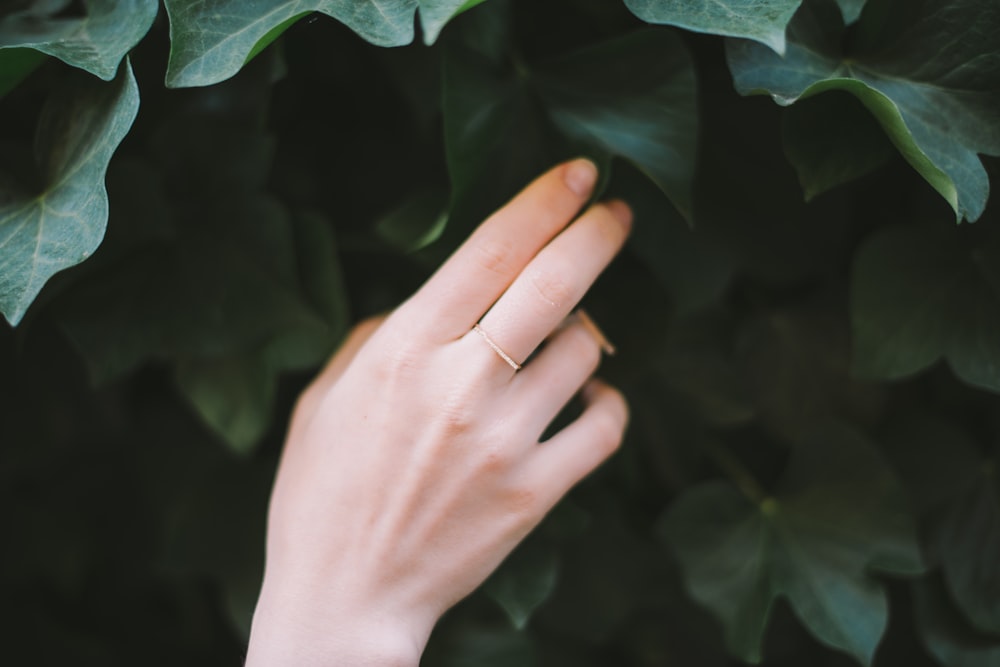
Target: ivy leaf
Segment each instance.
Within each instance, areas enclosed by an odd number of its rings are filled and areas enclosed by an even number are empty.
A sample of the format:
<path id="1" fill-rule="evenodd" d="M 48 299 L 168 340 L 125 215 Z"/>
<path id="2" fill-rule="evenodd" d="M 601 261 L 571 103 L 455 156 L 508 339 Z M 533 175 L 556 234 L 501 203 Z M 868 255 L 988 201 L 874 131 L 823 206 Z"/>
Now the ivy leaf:
<path id="1" fill-rule="evenodd" d="M 890 431 L 888 452 L 909 489 L 911 496 L 924 515 L 922 521 L 926 527 L 928 552 L 940 567 L 943 582 L 953 606 L 968 620 L 965 624 L 1000 638 L 1000 484 L 997 479 L 997 460 L 985 457 L 978 442 L 957 425 L 921 414 L 909 415 Z"/>
<path id="2" fill-rule="evenodd" d="M 851 307 L 855 373 L 866 378 L 893 380 L 914 375 L 944 358 L 958 377 L 971 385 L 1000 393 L 1000 348 L 996 343 L 1000 338 L 1000 277 L 995 269 L 1000 253 L 1000 241 L 995 239 L 980 245 L 966 245 L 958 230 L 946 230 L 935 227 L 892 227 L 876 234 L 858 250 L 852 274 Z"/>
<path id="3" fill-rule="evenodd" d="M 1000 638 L 992 637 L 976 631 L 968 625 L 955 607 L 939 577 L 935 576 L 918 582 L 913 585 L 914 610 L 919 634 L 928 651 L 945 667 L 1000 667 Z"/>
<path id="4" fill-rule="evenodd" d="M 523 630 L 537 608 L 546 601 L 553 591 L 557 582 L 558 566 L 557 554 L 552 547 L 533 540 L 521 545 L 484 584 L 485 593 L 504 609 L 515 629 Z"/>
<path id="5" fill-rule="evenodd" d="M 981 631 L 1000 636 L 1000 530 L 1000 486 L 996 478 L 996 462 L 979 462 L 978 470 L 973 467 L 973 483 L 954 503 L 939 528 L 937 545 L 946 584 L 955 602 L 972 624 Z"/>
<path id="6" fill-rule="evenodd" d="M 893 153 L 893 148 L 879 125 L 854 97 L 841 93 L 832 93 L 820 97 L 804 100 L 788 109 L 782 116 L 782 137 L 785 153 L 797 172 L 806 201 L 867 174 L 888 162 Z"/>
<path id="7" fill-rule="evenodd" d="M 693 61 L 679 37 L 671 33 L 655 30 L 645 30 L 549 61 L 536 70 L 537 90 L 552 120 L 568 137 L 598 148 L 603 152 L 627 160 L 660 188 L 683 215 L 690 217 L 691 211 L 692 167 L 696 150 L 697 129 L 696 84 Z"/>
<path id="8" fill-rule="evenodd" d="M 15 47 L 33 49 L 58 58 L 70 65 L 83 69 L 107 81 L 114 79 L 123 58 L 146 34 L 152 25 L 158 10 L 158 0 L 90 0 L 80 3 L 86 12 L 82 17 L 55 16 L 70 4 L 68 0 L 56 0 L 52 2 L 37 0 L 26 8 L 0 17 L 0 50 Z"/>
<path id="9" fill-rule="evenodd" d="M 0 185 L 0 308 L 12 326 L 18 323 L 45 283 L 56 273 L 81 262 L 91 255 L 103 238 L 108 216 L 108 202 L 104 182 L 105 174 L 112 155 L 130 128 L 137 113 L 139 101 L 138 89 L 130 67 L 127 63 L 115 83 L 104 84 L 82 77 L 74 76 L 50 98 L 40 118 L 36 142 L 45 186 L 40 192 L 12 191 L 9 186 Z"/>
<path id="10" fill-rule="evenodd" d="M 867 0 L 836 0 L 839 6 L 843 17 L 844 23 L 849 25 L 858 20 L 863 10 Z"/>
<path id="11" fill-rule="evenodd" d="M 452 48 L 445 59 L 444 117 L 448 166 L 452 181 L 452 207 L 449 237 L 478 221 L 505 201 L 534 176 L 558 160 L 585 153 L 602 163 L 615 156 L 625 159 L 660 186 L 679 210 L 689 212 L 697 123 L 693 66 L 681 39 L 670 33 L 649 30 L 636 33 L 532 67 L 517 63 L 510 70 L 499 69 L 487 58 L 466 49 Z"/>
<path id="12" fill-rule="evenodd" d="M 989 192 L 989 179 L 977 153 L 1000 155 L 1000 89 L 994 84 L 1000 74 L 1000 56 L 994 36 L 1000 28 L 1000 6 L 991 0 L 921 0 L 903 5 L 892 0 L 872 0 L 857 26 L 857 46 L 849 51 L 842 50 L 843 19 L 834 0 L 809 0 L 789 23 L 789 46 L 784 58 L 750 41 L 729 40 L 726 53 L 736 88 L 743 94 L 766 93 L 783 106 L 825 91 L 844 90 L 856 96 L 874 115 L 901 154 L 953 208 L 958 219 L 977 220 L 983 212 Z"/>
<path id="13" fill-rule="evenodd" d="M 164 531 L 161 564 L 167 572 L 184 575 L 198 575 L 208 577 L 219 587 L 227 619 L 245 640 L 249 635 L 252 615 L 259 594 L 263 571 L 263 548 L 268 497 L 274 474 L 273 462 L 265 458 L 236 465 L 220 466 L 207 470 L 191 481 L 175 503 Z"/>
<path id="14" fill-rule="evenodd" d="M 436 40 L 445 24 L 456 16 L 485 2 L 485 0 L 419 0 L 421 25 L 424 33 L 424 40 L 427 45 L 433 44 Z"/>
<path id="15" fill-rule="evenodd" d="M 677 0 L 670 2 L 659 0 L 625 0 L 626 6 L 639 18 L 650 23 L 671 25 L 698 32 L 744 38 L 755 40 L 780 53 L 784 53 L 786 47 L 785 28 L 803 0 Z"/>
<path id="16" fill-rule="evenodd" d="M 773 497 L 751 502 L 727 482 L 711 482 L 688 491 L 669 508 L 661 523 L 662 534 L 678 555 L 690 594 L 722 620 L 729 649 L 744 660 L 760 662 L 763 636 L 775 599 L 785 596 L 798 617 L 820 642 L 848 653 L 869 666 L 888 619 L 887 592 L 873 575 L 876 571 L 910 576 L 923 570 L 914 522 L 907 508 L 905 495 L 888 467 L 864 438 L 841 426 L 829 426 L 793 449 L 789 465 Z"/>
<path id="17" fill-rule="evenodd" d="M 369 42 L 381 46 L 398 46 L 412 42 L 417 0 L 208 0 L 193 3 L 187 0 L 164 0 L 171 26 L 171 48 L 165 84 L 170 87 L 190 87 L 211 85 L 234 76 L 248 60 L 250 55 L 261 40 L 272 41 L 278 36 L 273 31 L 280 26 L 286 28 L 299 19 L 315 11 L 339 20 Z"/>

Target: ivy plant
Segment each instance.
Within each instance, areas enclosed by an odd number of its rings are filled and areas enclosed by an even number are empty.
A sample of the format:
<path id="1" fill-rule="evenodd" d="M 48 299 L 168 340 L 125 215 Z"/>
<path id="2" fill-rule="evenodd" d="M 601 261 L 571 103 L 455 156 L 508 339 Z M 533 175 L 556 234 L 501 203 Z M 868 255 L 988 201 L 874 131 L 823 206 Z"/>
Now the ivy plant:
<path id="1" fill-rule="evenodd" d="M 481 220 L 542 170 L 564 159 L 586 155 L 600 166 L 599 196 L 626 198 L 637 218 L 629 244 L 584 302 L 621 350 L 601 368 L 628 396 L 633 416 L 623 451 L 566 497 L 484 586 L 441 620 L 424 659 L 432 666 L 819 665 L 994 667 L 1000 663 L 1000 206 L 989 191 L 1000 171 L 1000 6 L 993 0 L 612 0 L 13 0 L 0 7 L 0 483 L 5 544 L 0 565 L 6 656 L 25 664 L 239 664 L 260 579 L 267 496 L 295 398 L 355 321 L 393 307 L 413 291 Z"/>

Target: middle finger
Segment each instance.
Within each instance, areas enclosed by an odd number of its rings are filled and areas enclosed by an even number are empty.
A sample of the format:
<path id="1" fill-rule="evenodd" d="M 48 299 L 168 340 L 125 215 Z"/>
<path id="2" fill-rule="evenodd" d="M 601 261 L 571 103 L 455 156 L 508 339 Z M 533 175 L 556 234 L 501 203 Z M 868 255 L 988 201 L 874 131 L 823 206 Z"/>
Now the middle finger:
<path id="1" fill-rule="evenodd" d="M 522 363 L 549 334 L 564 320 L 623 245 L 631 225 L 632 215 L 628 206 L 619 200 L 592 207 L 537 254 L 482 319 L 480 325 L 492 340 L 518 363 Z"/>

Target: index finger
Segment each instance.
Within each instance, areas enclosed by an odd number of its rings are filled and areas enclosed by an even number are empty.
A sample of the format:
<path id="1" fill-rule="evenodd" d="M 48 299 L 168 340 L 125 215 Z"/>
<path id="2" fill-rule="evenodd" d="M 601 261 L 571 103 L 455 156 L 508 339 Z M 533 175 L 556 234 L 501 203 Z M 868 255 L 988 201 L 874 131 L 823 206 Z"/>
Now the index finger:
<path id="1" fill-rule="evenodd" d="M 453 340 L 467 333 L 520 273 L 534 256 L 575 217 L 590 196 L 597 178 L 597 167 L 588 159 L 577 159 L 557 166 L 538 178 L 478 227 L 473 233 L 419 290 L 401 308 L 411 309 L 410 322 L 419 322 L 422 330 L 441 341 Z"/>

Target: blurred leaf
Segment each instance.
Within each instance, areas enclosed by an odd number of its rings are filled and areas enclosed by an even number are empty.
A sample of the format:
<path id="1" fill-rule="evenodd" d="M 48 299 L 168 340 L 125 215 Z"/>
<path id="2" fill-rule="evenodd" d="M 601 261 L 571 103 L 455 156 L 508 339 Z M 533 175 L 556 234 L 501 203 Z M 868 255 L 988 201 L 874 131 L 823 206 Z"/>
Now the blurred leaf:
<path id="1" fill-rule="evenodd" d="M 673 2 L 665 2 L 657 0 L 625 0 L 626 6 L 642 20 L 652 23 L 672 25 L 694 31 L 756 40 L 779 53 L 784 53 L 786 47 L 785 28 L 803 0 L 681 0 Z"/>
<path id="2" fill-rule="evenodd" d="M 730 284 L 736 267 L 731 254 L 714 241 L 701 227 L 689 225 L 653 182 L 632 165 L 625 163 L 615 165 L 607 195 L 627 201 L 634 212 L 634 222 L 628 245 L 629 250 L 641 259 L 671 297 L 674 315 L 684 316 L 705 307 L 719 299 Z"/>
<path id="3" fill-rule="evenodd" d="M 855 98 L 841 93 L 835 93 L 804 100 L 792 106 L 783 114 L 782 139 L 786 154 L 796 170 L 807 201 L 836 187 L 868 174 L 889 161 L 893 149 L 879 125 Z"/>
<path id="4" fill-rule="evenodd" d="M 991 0 L 907 0 L 905 6 L 897 0 L 872 0 L 858 27 L 861 38 L 855 48 L 845 53 L 841 48 L 842 18 L 834 0 L 809 0 L 789 25 L 789 49 L 784 58 L 753 42 L 730 39 L 726 49 L 736 88 L 743 94 L 766 93 L 783 106 L 828 90 L 843 90 L 856 96 L 873 114 L 902 155 L 950 204 L 959 220 L 975 221 L 982 214 L 988 197 L 989 181 L 977 153 L 1000 155 L 1000 89 L 994 83 L 1000 70 L 1000 61 L 994 36 L 1000 28 L 1000 7 Z M 885 16 L 883 23 L 866 24 L 866 17 Z M 936 54 L 930 61 L 925 55 L 930 51 Z"/>
<path id="5" fill-rule="evenodd" d="M 377 221 L 375 225 L 376 234 L 398 251 L 407 254 L 423 249 L 438 239 L 445 228 L 448 220 L 447 212 L 448 196 L 444 193 L 431 190 L 425 190 L 408 199 Z"/>
<path id="6" fill-rule="evenodd" d="M 530 539 L 517 548 L 491 577 L 484 584 L 484 591 L 505 610 L 515 630 L 523 630 L 538 607 L 545 602 L 555 588 L 558 572 L 558 561 L 556 552 L 548 545 Z"/>
<path id="7" fill-rule="evenodd" d="M 953 604 L 978 631 L 1000 637 L 1000 485 L 997 481 L 997 461 L 984 456 L 974 439 L 963 429 L 938 417 L 919 414 L 908 415 L 891 428 L 888 451 L 917 505 L 924 513 L 929 554 L 941 568 L 944 583 Z"/>
<path id="8" fill-rule="evenodd" d="M 273 410 L 275 371 L 254 355 L 217 360 L 182 362 L 177 366 L 177 379 L 179 387 L 209 426 L 224 438 L 234 451 L 244 455 L 249 453 L 271 423 Z"/>
<path id="9" fill-rule="evenodd" d="M 994 267 L 1000 255 L 1000 243 L 995 239 L 978 244 L 966 244 L 958 231 L 934 227 L 892 227 L 875 233 L 858 251 L 852 273 L 851 310 L 855 370 L 861 377 L 892 380 L 914 375 L 944 358 L 960 379 L 974 386 L 1000 392 L 1000 319 L 1000 276 Z"/>
<path id="10" fill-rule="evenodd" d="M 868 0 L 837 0 L 843 16 L 844 23 L 849 25 L 858 20 L 867 1 Z"/>
<path id="11" fill-rule="evenodd" d="M 909 491 L 912 503 L 921 515 L 933 521 L 940 518 L 940 510 L 975 485 L 982 465 L 982 458 L 974 440 L 967 432 L 935 413 L 921 410 L 913 413 L 905 413 L 891 424 L 886 434 L 884 451 L 890 458 L 902 481 Z"/>
<path id="12" fill-rule="evenodd" d="M 785 596 L 802 622 L 820 642 L 848 653 L 868 666 L 887 623 L 888 605 L 885 590 L 873 575 L 875 571 L 904 575 L 919 574 L 923 569 L 914 523 L 908 511 L 905 496 L 889 470 L 865 439 L 844 427 L 830 425 L 794 449 L 788 467 L 772 498 L 750 500 L 726 482 L 710 482 L 687 492 L 670 507 L 661 522 L 662 535 L 678 554 L 689 591 L 696 600 L 712 610 L 724 625 L 729 648 L 745 661 L 760 662 L 763 636 L 775 599 Z"/>
<path id="13" fill-rule="evenodd" d="M 557 127 L 569 137 L 627 161 L 656 184 L 683 215 L 690 216 L 692 183 L 698 125 L 695 72 L 692 59 L 680 38 L 670 32 L 652 29 L 638 32 L 546 62 L 535 70 L 535 85 L 549 115 Z"/>
<path id="14" fill-rule="evenodd" d="M 533 641 L 527 633 L 507 628 L 501 629 L 472 625 L 467 623 L 461 625 L 446 636 L 433 638 L 427 652 L 422 658 L 420 664 L 429 667 L 533 667 L 538 664 Z M 435 634 L 440 635 L 441 630 L 436 630 Z"/>
<path id="15" fill-rule="evenodd" d="M 610 495 L 600 499 L 600 506 L 594 509 L 593 519 L 587 531 L 577 539 L 569 540 L 561 545 L 559 578 L 555 590 L 546 604 L 539 608 L 531 626 L 567 637 L 574 642 L 593 646 L 608 642 L 619 632 L 627 628 L 631 620 L 648 610 L 680 607 L 690 611 L 691 603 L 676 598 L 670 564 L 664 561 L 661 551 L 645 534 L 635 529 L 625 520 L 619 497 Z"/>
<path id="16" fill-rule="evenodd" d="M 24 48 L 11 48 L 0 50 L 0 99 L 13 89 L 25 78 L 45 61 L 45 55 L 35 50 Z"/>
<path id="17" fill-rule="evenodd" d="M 296 248 L 292 220 L 275 201 L 259 196 L 233 201 L 223 215 L 208 210 L 199 227 L 180 237 L 176 246 L 169 244 L 132 257 L 70 292 L 60 308 L 60 320 L 81 351 L 96 382 L 105 382 L 149 360 L 165 360 L 177 364 L 179 386 L 204 418 L 236 451 L 245 452 L 257 442 L 271 421 L 274 386 L 279 372 L 316 366 L 330 352 L 346 326 L 346 305 L 337 280 L 335 247 L 317 245 L 301 252 L 311 254 L 310 274 L 296 275 Z M 212 230 L 211 220 L 222 221 L 239 218 L 244 229 L 238 236 L 224 228 Z M 322 300 L 310 301 L 317 292 Z M 308 280 L 308 291 L 301 281 Z"/>
<path id="18" fill-rule="evenodd" d="M 103 239 L 108 213 L 108 202 L 104 183 L 105 173 L 112 155 L 130 128 L 138 110 L 138 89 L 130 66 L 126 64 L 117 81 L 106 85 L 76 76 L 50 98 L 40 118 L 36 140 L 44 186 L 40 192 L 0 190 L 0 297 L 0 309 L 11 324 L 16 325 L 46 282 L 57 272 L 81 262 L 91 255 Z"/>
<path id="19" fill-rule="evenodd" d="M 762 309 L 741 324 L 736 334 L 733 353 L 740 388 L 764 427 L 787 443 L 799 441 L 819 424 L 836 418 L 860 425 L 876 424 L 884 405 L 884 390 L 873 383 L 866 383 L 850 377 L 849 331 L 842 305 L 817 297 L 813 302 L 793 307 Z"/>
<path id="20" fill-rule="evenodd" d="M 445 63 L 445 133 L 449 172 L 452 180 L 452 217 L 464 234 L 472 221 L 479 221 L 545 168 L 575 154 L 589 154 L 600 163 L 612 156 L 624 158 L 653 180 L 682 212 L 688 212 L 697 126 L 693 65 L 683 43 L 673 34 L 656 31 L 642 31 L 532 67 L 515 62 L 511 71 L 500 70 L 486 57 L 456 47 L 449 51 Z"/>
<path id="21" fill-rule="evenodd" d="M 976 628 L 1000 638 L 1000 486 L 996 479 L 997 462 L 980 460 L 970 473 L 974 475 L 973 482 L 966 491 L 957 498 L 939 528 L 938 546 L 945 582 L 956 604 Z"/>
<path id="22" fill-rule="evenodd" d="M 249 636 L 250 624 L 263 576 L 265 524 L 268 497 L 274 473 L 272 460 L 239 465 L 223 465 L 196 480 L 180 499 L 166 528 L 162 565 L 170 573 L 208 577 L 217 586 L 230 622 L 245 639 Z"/>
<path id="23" fill-rule="evenodd" d="M 928 651 L 945 667 L 1000 667 L 1000 637 L 987 635 L 977 632 L 966 623 L 950 599 L 939 577 L 935 576 L 913 583 L 914 607 L 919 633 Z"/>
<path id="24" fill-rule="evenodd" d="M 158 0 L 88 0 L 72 4 L 82 6 L 86 13 L 81 16 L 66 16 L 61 13 L 71 4 L 71 0 L 34 0 L 25 7 L 0 17 L 0 49 L 27 47 L 58 58 L 68 64 L 85 70 L 107 81 L 114 79 L 123 57 L 147 34 L 158 12 Z"/>

